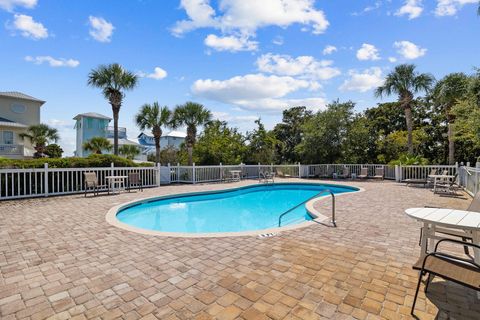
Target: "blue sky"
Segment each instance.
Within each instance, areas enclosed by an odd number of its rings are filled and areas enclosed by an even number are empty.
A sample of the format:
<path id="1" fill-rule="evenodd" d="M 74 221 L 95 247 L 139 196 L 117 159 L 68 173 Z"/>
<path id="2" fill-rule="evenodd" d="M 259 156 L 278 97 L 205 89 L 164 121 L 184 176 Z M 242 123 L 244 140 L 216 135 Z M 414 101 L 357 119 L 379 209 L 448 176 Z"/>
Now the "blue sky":
<path id="1" fill-rule="evenodd" d="M 200 102 L 213 111 L 215 117 L 228 122 L 243 131 L 252 129 L 254 119 L 261 117 L 269 129 L 281 119 L 281 110 L 296 105 L 306 105 L 315 110 L 336 99 L 356 101 L 358 111 L 376 105 L 372 90 L 382 83 L 384 77 L 397 63 L 415 63 L 421 72 L 430 72 L 438 79 L 448 73 L 460 71 L 471 73 L 474 66 L 478 66 L 480 18 L 476 14 L 478 0 L 357 0 L 353 1 L 299 0 L 167 0 L 163 1 L 149 0 L 126 1 L 106 0 L 59 1 L 49 0 L 0 0 L 0 57 L 2 64 L 0 82 L 0 91 L 20 91 L 48 101 L 42 108 L 42 121 L 58 128 L 62 137 L 60 143 L 69 156 L 74 148 L 73 117 L 79 113 L 92 111 L 110 115 L 112 111 L 98 89 L 86 87 L 88 71 L 101 64 L 117 62 L 141 76 L 138 88 L 127 94 L 120 115 L 120 125 L 127 127 L 131 139 L 139 133 L 133 122 L 134 115 L 142 104 L 157 101 L 172 108 L 188 100 Z"/>

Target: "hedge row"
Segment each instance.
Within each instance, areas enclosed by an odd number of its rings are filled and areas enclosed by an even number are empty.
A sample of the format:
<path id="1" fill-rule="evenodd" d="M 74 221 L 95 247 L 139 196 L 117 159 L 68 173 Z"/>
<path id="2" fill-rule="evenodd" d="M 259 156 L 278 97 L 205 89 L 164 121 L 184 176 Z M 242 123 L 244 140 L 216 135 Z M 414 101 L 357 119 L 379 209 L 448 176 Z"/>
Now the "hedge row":
<path id="1" fill-rule="evenodd" d="M 113 155 L 98 155 L 94 154 L 84 158 L 77 157 L 59 158 L 22 159 L 21 160 L 13 159 L 0 158 L 0 168 L 6 169 L 7 168 L 43 168 L 45 163 L 48 163 L 49 168 L 74 168 L 97 167 L 109 167 L 113 161 L 115 167 L 140 167 L 153 166 L 153 164 L 148 162 L 144 163 L 136 163 L 128 159 Z"/>

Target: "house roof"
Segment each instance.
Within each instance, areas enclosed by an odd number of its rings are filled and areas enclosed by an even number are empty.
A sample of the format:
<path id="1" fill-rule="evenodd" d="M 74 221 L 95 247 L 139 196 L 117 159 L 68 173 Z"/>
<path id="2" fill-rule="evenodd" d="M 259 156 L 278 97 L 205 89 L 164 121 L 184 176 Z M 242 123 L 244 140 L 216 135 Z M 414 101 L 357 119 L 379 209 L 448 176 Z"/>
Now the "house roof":
<path id="1" fill-rule="evenodd" d="M 92 118 L 105 119 L 110 121 L 113 119 L 109 117 L 98 113 L 93 112 L 89 112 L 87 113 L 79 114 L 74 117 L 73 119 L 76 120 L 80 119 L 82 117 L 88 117 Z"/>
<path id="2" fill-rule="evenodd" d="M 0 117 L 0 126 L 13 127 L 22 128 L 26 128 L 29 126 L 19 123 L 15 122 L 5 118 Z"/>
<path id="3" fill-rule="evenodd" d="M 4 92 L 0 92 L 0 96 L 12 98 L 27 100 L 41 103 L 42 105 L 46 102 L 42 100 L 41 100 L 23 93 L 15 91 L 8 91 Z"/>
<path id="4" fill-rule="evenodd" d="M 140 146 L 140 144 L 134 141 L 123 138 L 119 139 L 118 140 L 118 145 L 131 145 Z M 113 146 L 114 140 L 113 138 L 112 138 L 107 138 Z"/>
<path id="5" fill-rule="evenodd" d="M 186 138 L 187 134 L 183 132 L 179 131 L 170 131 L 170 132 L 166 134 L 162 134 L 162 137 L 171 137 Z M 136 137 L 139 138 L 142 136 L 145 136 L 153 138 L 153 136 L 142 132 Z"/>

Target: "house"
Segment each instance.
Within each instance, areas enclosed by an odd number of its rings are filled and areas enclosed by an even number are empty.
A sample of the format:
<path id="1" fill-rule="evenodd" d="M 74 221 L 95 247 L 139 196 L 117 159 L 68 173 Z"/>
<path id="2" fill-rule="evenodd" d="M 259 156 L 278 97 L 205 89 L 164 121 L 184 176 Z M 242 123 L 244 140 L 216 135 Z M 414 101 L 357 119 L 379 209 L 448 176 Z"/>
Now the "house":
<path id="1" fill-rule="evenodd" d="M 113 146 L 114 140 L 114 132 L 113 127 L 108 125 L 113 118 L 94 112 L 87 112 L 89 113 L 78 114 L 73 119 L 77 121 L 75 125 L 76 133 L 76 148 L 75 155 L 79 157 L 86 157 L 91 153 L 83 149 L 83 144 L 94 137 L 103 137 L 109 140 Z M 140 144 L 127 138 L 127 130 L 123 127 L 118 127 L 118 143 L 120 148 L 123 145 L 134 145 L 141 148 Z M 146 160 L 146 156 L 139 155 L 135 160 Z"/>
<path id="2" fill-rule="evenodd" d="M 186 133 L 179 131 L 170 131 L 169 133 L 163 134 L 160 139 L 160 148 L 164 149 L 168 147 L 172 147 L 178 150 L 183 142 L 184 143 L 186 137 Z M 155 141 L 153 135 L 149 135 L 142 133 L 137 137 L 140 145 L 141 145 L 143 150 L 142 153 L 146 155 L 155 153 Z"/>
<path id="3" fill-rule="evenodd" d="M 34 148 L 28 139 L 23 139 L 20 135 L 26 132 L 27 128 L 32 125 L 36 125 L 40 124 L 40 108 L 46 102 L 41 100 L 20 92 L 0 92 L 0 157 L 16 159 L 31 158 L 35 152 Z"/>

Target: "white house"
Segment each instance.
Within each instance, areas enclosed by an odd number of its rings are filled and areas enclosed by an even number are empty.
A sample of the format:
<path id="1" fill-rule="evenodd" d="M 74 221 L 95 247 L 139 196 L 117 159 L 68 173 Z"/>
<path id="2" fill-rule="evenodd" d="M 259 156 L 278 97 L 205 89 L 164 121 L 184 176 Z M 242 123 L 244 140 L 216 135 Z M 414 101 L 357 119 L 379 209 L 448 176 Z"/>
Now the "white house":
<path id="1" fill-rule="evenodd" d="M 170 132 L 162 134 L 160 141 L 160 148 L 164 149 L 168 147 L 173 147 L 179 149 L 182 143 L 184 143 L 186 137 L 186 133 L 179 131 L 170 131 Z M 138 141 L 143 149 L 142 153 L 146 155 L 150 154 L 154 154 L 156 152 L 155 147 L 155 141 L 153 135 L 148 135 L 142 132 L 138 137 Z"/>
<path id="2" fill-rule="evenodd" d="M 24 139 L 19 136 L 26 131 L 27 128 L 32 125 L 36 125 L 40 124 L 40 108 L 46 102 L 20 92 L 0 92 L 0 157 L 3 157 L 16 159 L 31 158 L 35 152 L 33 147 L 28 139 Z"/>

